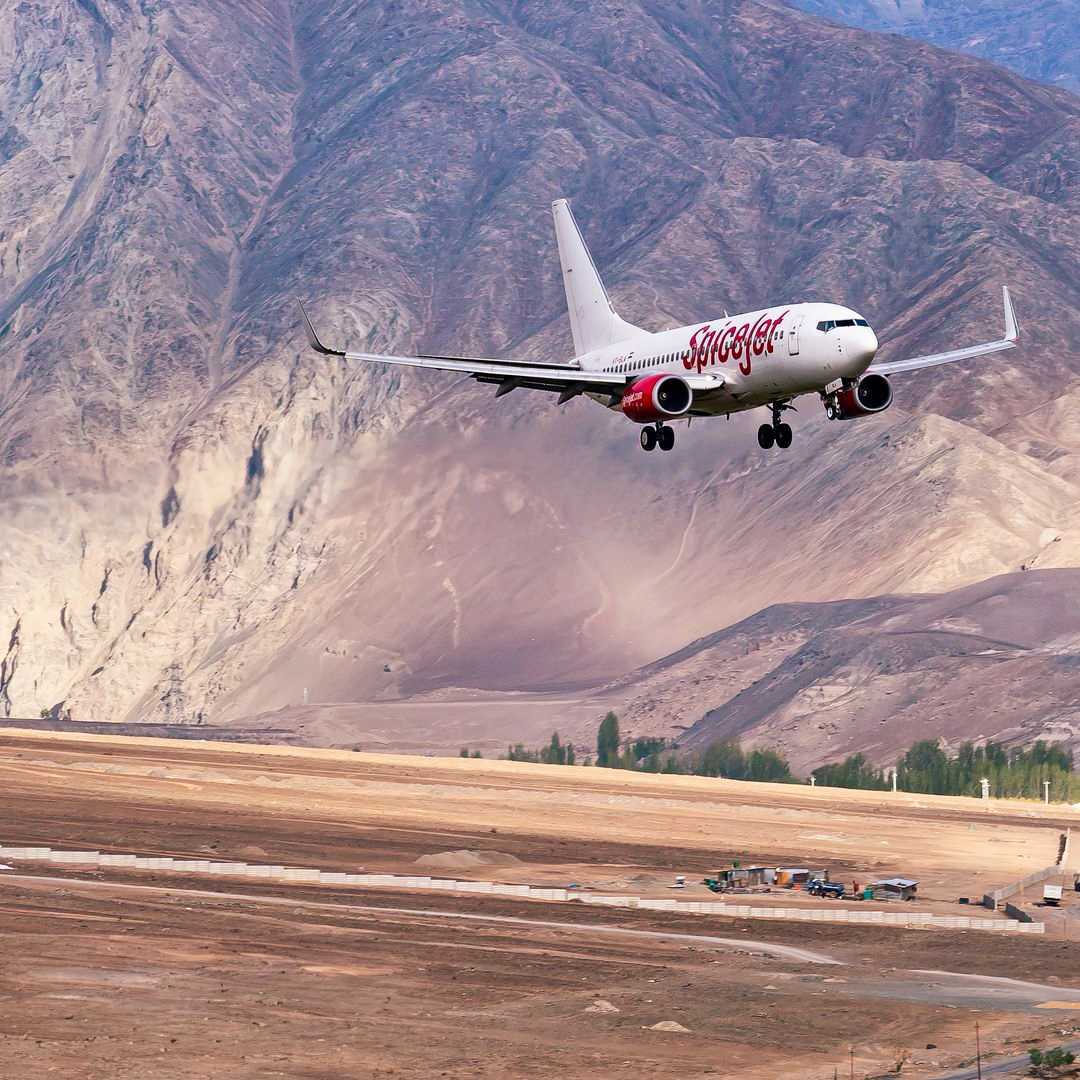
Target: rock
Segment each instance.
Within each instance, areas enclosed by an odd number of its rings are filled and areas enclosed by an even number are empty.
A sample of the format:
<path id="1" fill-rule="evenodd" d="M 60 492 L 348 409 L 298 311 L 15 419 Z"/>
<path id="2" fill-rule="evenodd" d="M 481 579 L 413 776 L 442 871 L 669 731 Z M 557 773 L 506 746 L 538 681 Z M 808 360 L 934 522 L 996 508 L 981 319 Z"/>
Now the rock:
<path id="1" fill-rule="evenodd" d="M 615 1014 L 620 1012 L 621 1010 L 609 1001 L 601 999 L 597 999 L 583 1011 L 588 1013 L 609 1014 Z"/>
<path id="2" fill-rule="evenodd" d="M 651 1026 L 649 1030 L 679 1033 L 691 1033 L 689 1029 L 675 1021 L 669 1020 L 659 1022 Z"/>

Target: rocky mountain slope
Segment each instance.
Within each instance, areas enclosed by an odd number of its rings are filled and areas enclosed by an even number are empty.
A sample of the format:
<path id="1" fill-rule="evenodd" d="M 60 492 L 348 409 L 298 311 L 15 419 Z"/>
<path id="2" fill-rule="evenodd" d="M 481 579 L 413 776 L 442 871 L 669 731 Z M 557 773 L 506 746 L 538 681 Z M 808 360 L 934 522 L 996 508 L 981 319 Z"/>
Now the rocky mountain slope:
<path id="1" fill-rule="evenodd" d="M 951 588 L 1032 564 L 1071 565 L 1076 557 L 1076 398 L 1080 366 L 1080 101 L 976 61 L 820 22 L 772 3 L 540 5 L 413 0 L 393 5 L 258 4 L 88 5 L 69 0 L 49 16 L 0 11 L 0 491 L 7 527 L 0 535 L 0 714 L 226 722 L 288 706 L 391 700 L 444 687 L 559 689 L 601 683 L 773 603 Z M 671 456 L 641 455 L 631 426 L 580 400 L 562 409 L 522 392 L 494 403 L 489 390 L 429 374 L 351 367 L 305 351 L 290 298 L 305 294 L 326 336 L 359 344 L 566 358 L 569 340 L 547 204 L 570 195 L 617 305 L 629 319 L 658 328 L 718 309 L 826 297 L 852 303 L 872 320 L 890 356 L 982 338 L 1000 328 L 998 282 L 1011 283 L 1025 328 L 1025 348 L 1004 361 L 899 380 L 896 408 L 867 424 L 827 425 L 808 401 L 788 454 L 763 455 L 753 443 L 754 418 L 692 426 Z"/>
<path id="2" fill-rule="evenodd" d="M 701 747 L 718 738 L 740 738 L 749 745 L 781 746 L 800 769 L 859 752 L 885 765 L 917 739 L 944 734 L 953 743 L 986 736 L 1007 743 L 1025 743 L 1042 737 L 1080 748 L 1080 570 L 1037 570 L 1001 576 L 940 595 L 888 596 L 820 604 L 779 604 L 692 644 L 607 688 L 607 693 L 623 700 L 622 715 L 633 731 L 673 735 L 684 746 Z M 682 724 L 666 704 L 678 700 Z"/>
<path id="3" fill-rule="evenodd" d="M 1004 0 L 792 0 L 793 5 L 807 12 L 866 29 L 902 33 L 940 46 L 978 56 L 1009 67 L 1025 76 L 1076 91 L 1080 90 L 1080 15 L 1074 0 L 1041 0 L 1019 7 Z"/>

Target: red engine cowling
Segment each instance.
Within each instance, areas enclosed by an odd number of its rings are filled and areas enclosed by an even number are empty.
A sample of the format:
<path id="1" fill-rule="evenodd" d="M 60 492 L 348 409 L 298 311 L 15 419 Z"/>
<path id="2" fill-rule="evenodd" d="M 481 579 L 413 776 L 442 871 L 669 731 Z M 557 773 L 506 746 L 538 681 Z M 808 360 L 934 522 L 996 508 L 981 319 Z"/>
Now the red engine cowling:
<path id="1" fill-rule="evenodd" d="M 622 396 L 620 407 L 624 414 L 633 421 L 644 424 L 651 423 L 685 415 L 690 409 L 693 398 L 692 390 L 683 378 L 676 375 L 657 373 L 637 380 L 625 389 Z"/>
<path id="2" fill-rule="evenodd" d="M 855 385 L 845 388 L 836 394 L 836 418 L 844 420 L 878 413 L 888 408 L 892 401 L 893 395 L 890 382 L 885 376 L 871 373 L 863 376 Z"/>

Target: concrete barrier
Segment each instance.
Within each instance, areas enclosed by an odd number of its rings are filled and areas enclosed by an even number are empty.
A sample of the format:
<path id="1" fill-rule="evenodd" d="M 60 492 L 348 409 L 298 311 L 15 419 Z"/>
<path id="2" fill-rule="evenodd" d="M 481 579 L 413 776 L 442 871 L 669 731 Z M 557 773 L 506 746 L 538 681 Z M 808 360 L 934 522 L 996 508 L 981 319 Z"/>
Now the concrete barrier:
<path id="1" fill-rule="evenodd" d="M 125 868 L 130 868 L 135 866 L 136 862 L 136 856 L 132 855 L 104 853 L 99 857 L 99 866 L 103 867 L 107 866 Z"/>
<path id="2" fill-rule="evenodd" d="M 1006 902 L 1005 907 L 1005 912 L 1008 917 L 1020 923 L 1030 923 L 1034 922 L 1032 916 L 1027 912 L 1013 904 Z"/>
<path id="3" fill-rule="evenodd" d="M 305 867 L 192 860 L 87 851 L 56 851 L 48 848 L 5 845 L 0 848 L 0 858 L 46 861 L 63 865 L 89 865 L 213 875 L 236 875 L 289 882 L 439 890 L 563 902 L 579 901 L 590 905 L 725 917 L 888 926 L 925 929 L 972 930 L 1001 933 L 1045 933 L 1045 924 L 1032 922 L 1030 915 L 1014 905 L 1007 905 L 1009 919 L 975 918 L 968 916 L 943 916 L 925 912 L 861 910 L 827 906 L 809 908 L 761 907 L 717 901 L 681 901 L 673 899 L 647 899 L 616 894 L 595 894 L 517 884 L 433 878 L 425 876 L 322 871 Z M 1044 879 L 1048 872 L 1042 871 L 1016 884 L 1017 890 Z"/>
<path id="4" fill-rule="evenodd" d="M 1016 882 L 1011 883 L 983 896 L 982 905 L 992 910 L 997 910 L 1003 902 L 1026 888 L 1039 884 L 1051 877 L 1061 873 L 1061 868 L 1057 864 L 1044 868 Z"/>
<path id="5" fill-rule="evenodd" d="M 88 865 L 96 865 L 102 853 L 95 851 L 51 851 L 47 858 L 49 862 L 65 864 Z"/>

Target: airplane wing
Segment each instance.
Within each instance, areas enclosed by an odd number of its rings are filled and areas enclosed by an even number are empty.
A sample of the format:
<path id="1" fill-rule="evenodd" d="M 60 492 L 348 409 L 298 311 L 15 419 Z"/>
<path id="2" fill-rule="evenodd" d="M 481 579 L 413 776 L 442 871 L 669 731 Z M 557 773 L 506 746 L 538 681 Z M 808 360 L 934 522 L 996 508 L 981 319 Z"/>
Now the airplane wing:
<path id="1" fill-rule="evenodd" d="M 1002 290 L 1005 319 L 1005 336 L 1000 340 L 941 353 L 895 361 L 875 362 L 868 369 L 868 373 L 888 375 L 942 365 L 1011 349 L 1016 346 L 1019 330 L 1008 288 L 1003 286 Z"/>
<path id="2" fill-rule="evenodd" d="M 408 356 L 347 351 L 328 347 L 318 337 L 302 303 L 297 300 L 311 348 L 320 354 L 339 357 L 349 360 L 450 371 L 468 375 L 480 382 L 497 384 L 496 398 L 519 388 L 558 392 L 560 405 L 585 392 L 609 394 L 616 401 L 626 386 L 636 377 L 629 373 L 585 370 L 575 365 L 427 354 Z M 680 375 L 694 390 L 701 391 L 716 389 L 724 385 L 723 376 L 694 374 Z"/>

